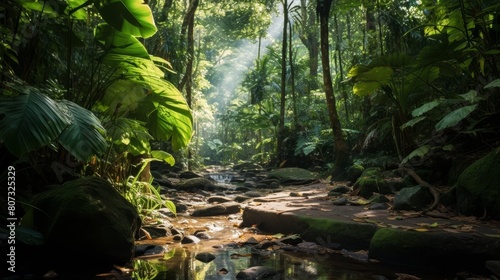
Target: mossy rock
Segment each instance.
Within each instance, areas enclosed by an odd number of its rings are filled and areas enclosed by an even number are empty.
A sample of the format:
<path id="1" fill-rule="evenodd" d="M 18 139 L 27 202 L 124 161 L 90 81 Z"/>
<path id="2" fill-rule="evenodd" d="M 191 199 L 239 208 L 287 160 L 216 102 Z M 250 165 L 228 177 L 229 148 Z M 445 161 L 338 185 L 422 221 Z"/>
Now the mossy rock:
<path id="1" fill-rule="evenodd" d="M 233 169 L 234 171 L 238 171 L 255 170 L 263 170 L 262 166 L 259 165 L 254 163 L 245 162 L 234 166 Z"/>
<path id="2" fill-rule="evenodd" d="M 373 167 L 364 170 L 361 176 L 359 177 L 354 185 L 354 189 L 359 189 L 359 195 L 365 198 L 369 198 L 375 193 L 388 194 L 392 193 L 392 190 L 387 182 L 385 181 L 379 168 Z"/>
<path id="3" fill-rule="evenodd" d="M 364 250 L 369 247 L 370 241 L 377 230 L 377 226 L 373 224 L 338 221 L 332 219 L 320 218 L 316 218 L 301 216 L 299 219 L 302 224 L 307 224 L 307 229 L 302 232 L 301 235 L 305 240 L 317 241 L 320 245 L 328 247 L 334 247 L 333 244 L 338 244 L 338 247 L 341 248 L 353 251 L 360 250 Z"/>
<path id="4" fill-rule="evenodd" d="M 317 179 L 316 174 L 305 169 L 299 168 L 295 168 L 281 168 L 273 170 L 268 174 L 268 178 L 275 179 L 279 180 L 281 184 L 293 184 L 306 183 L 311 182 Z"/>
<path id="5" fill-rule="evenodd" d="M 141 221 L 137 212 L 133 205 L 120 195 L 108 181 L 95 177 L 84 177 L 67 183 L 36 195 L 31 202 L 33 206 L 33 226 L 45 236 L 46 259 L 40 260 L 57 271 L 72 270 L 76 263 L 88 271 L 107 269 L 111 268 L 113 264 L 124 265 L 133 257 L 134 247 L 134 237 L 141 225 Z"/>
<path id="6" fill-rule="evenodd" d="M 201 177 L 199 178 L 195 178 L 187 179 L 173 186 L 176 189 L 184 191 L 189 191 L 194 192 L 198 190 L 213 191 L 219 188 L 213 181 L 206 178 Z"/>
<path id="7" fill-rule="evenodd" d="M 419 211 L 423 209 L 424 207 L 432 202 L 432 196 L 428 188 L 420 186 L 414 186 L 412 187 L 404 188 L 397 193 L 394 198 L 393 205 L 394 203 L 394 210 L 414 210 Z"/>
<path id="8" fill-rule="evenodd" d="M 364 170 L 364 168 L 363 166 L 358 164 L 354 164 L 347 169 L 347 180 L 353 182 L 355 182 L 362 174 Z"/>
<path id="9" fill-rule="evenodd" d="M 500 148 L 496 148 L 491 152 L 468 167 L 461 175 L 458 180 L 456 185 L 457 201 L 457 207 L 459 212 L 466 215 L 482 215 L 486 209 L 488 215 L 500 220 L 500 190 L 499 186 L 500 178 Z"/>
<path id="10" fill-rule="evenodd" d="M 383 263 L 399 265 L 434 268 L 439 269 L 462 269 L 483 267 L 486 260 L 497 259 L 500 257 L 500 239 L 490 238 L 482 236 L 476 236 L 465 233 L 433 232 L 426 232 L 408 231 L 390 228 L 381 228 L 374 234 L 369 247 L 369 258 L 378 260 Z"/>

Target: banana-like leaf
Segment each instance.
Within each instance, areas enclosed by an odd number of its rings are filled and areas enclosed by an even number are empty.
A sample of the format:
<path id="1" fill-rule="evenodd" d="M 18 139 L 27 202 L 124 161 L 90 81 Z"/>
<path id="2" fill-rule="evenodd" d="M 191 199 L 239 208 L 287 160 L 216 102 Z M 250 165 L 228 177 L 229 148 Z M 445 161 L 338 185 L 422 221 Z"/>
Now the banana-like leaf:
<path id="1" fill-rule="evenodd" d="M 422 157 L 426 155 L 429 150 L 431 149 L 430 145 L 424 145 L 420 147 L 411 152 L 409 155 L 402 160 L 402 164 L 404 164 L 413 158 L 419 156 L 417 157 Z"/>
<path id="2" fill-rule="evenodd" d="M 460 108 L 455 110 L 451 112 L 438 122 L 435 126 L 436 131 L 439 131 L 454 126 L 464 119 L 477 108 L 478 104 L 474 105 L 471 105 Z"/>
<path id="3" fill-rule="evenodd" d="M 103 19 L 118 31 L 137 37 L 149 38 L 157 32 L 157 28 L 155 24 L 152 12 L 147 3 L 142 0 L 103 0 L 98 3 L 98 10 Z"/>
<path id="4" fill-rule="evenodd" d="M 135 83 L 130 80 L 118 80 L 114 82 L 107 88 L 102 100 L 101 99 L 102 104 L 107 106 L 112 114 L 116 112 L 120 116 L 125 115 L 137 108 L 139 102 L 146 96 L 142 85 Z"/>
<path id="5" fill-rule="evenodd" d="M 439 105 L 440 103 L 441 105 L 441 100 L 434 100 L 430 102 L 428 102 L 417 108 L 412 111 L 412 115 L 413 117 L 417 117 L 421 116 Z"/>
<path id="6" fill-rule="evenodd" d="M 175 159 L 171 154 L 161 150 L 153 150 L 155 151 L 151 151 L 151 156 L 156 159 L 161 160 L 169 164 L 170 166 L 174 166 L 175 164 Z"/>
<path id="7" fill-rule="evenodd" d="M 0 99 L 0 139 L 11 153 L 19 157 L 27 153 L 47 145 L 57 139 L 66 127 L 70 125 L 71 121 L 58 103 L 34 89 L 24 90 L 24 93 L 12 98 L 8 98 Z"/>
<path id="8" fill-rule="evenodd" d="M 104 138 L 105 130 L 100 121 L 92 112 L 70 101 L 63 100 L 58 103 L 66 107 L 71 119 L 71 124 L 62 132 L 58 138 L 58 142 L 76 158 L 83 161 L 87 160 L 94 155 L 100 155 L 105 152 L 107 145 L 106 139 Z"/>
<path id="9" fill-rule="evenodd" d="M 102 58 L 102 62 L 107 65 L 114 67 L 121 70 L 123 75 L 127 76 L 127 78 L 140 78 L 140 76 L 151 76 L 161 78 L 164 76 L 164 72 L 160 68 L 156 66 L 152 60 L 144 58 L 120 54 L 109 53 Z"/>
<path id="10" fill-rule="evenodd" d="M 191 117 L 170 110 L 166 107 L 154 102 L 147 100 L 157 108 L 149 115 L 148 127 L 150 132 L 156 139 L 163 140 L 171 140 L 173 149 L 178 149 L 187 146 L 191 138 L 192 126 L 192 121 Z"/>
<path id="11" fill-rule="evenodd" d="M 483 88 L 487 89 L 486 88 L 496 87 L 500 87 L 500 79 L 495 79 L 497 80 L 494 80 L 488 84 Z"/>
<path id="12" fill-rule="evenodd" d="M 95 39 L 99 42 L 104 49 L 107 55 L 111 54 L 124 55 L 142 58 L 150 60 L 150 56 L 143 44 L 135 37 L 129 34 L 118 31 L 114 29 L 108 24 L 100 24 L 95 28 L 94 33 Z"/>
<path id="13" fill-rule="evenodd" d="M 356 82 L 354 86 L 353 91 L 356 95 L 365 96 L 370 94 L 379 89 L 383 86 L 388 84 L 391 80 L 394 72 L 392 68 L 383 66 L 380 66 L 371 68 L 363 67 L 356 67 L 350 70 L 349 75 L 354 78 Z"/>
<path id="14" fill-rule="evenodd" d="M 187 146 L 191 138 L 192 128 L 192 116 L 189 108 L 181 92 L 173 85 L 169 82 L 163 79 L 164 73 L 154 62 L 150 57 L 146 58 L 141 52 L 136 52 L 137 48 L 128 48 L 125 44 L 125 47 L 116 52 L 113 48 L 109 48 L 109 52 L 102 58 L 103 63 L 115 68 L 119 69 L 120 78 L 127 81 L 132 84 L 139 85 L 144 89 L 144 98 L 136 98 L 138 106 L 134 109 L 130 105 L 130 117 L 145 122 L 151 135 L 157 139 L 164 140 L 172 140 L 173 149 L 178 149 Z M 121 94 L 122 104 L 126 99 L 127 91 L 120 91 L 123 93 L 113 97 L 114 100 L 119 100 Z"/>
<path id="15" fill-rule="evenodd" d="M 148 133 L 145 123 L 133 119 L 127 118 L 119 118 L 115 120 L 106 124 L 105 127 L 109 133 L 108 134 L 114 144 L 119 148 L 125 146 L 128 151 L 133 155 L 138 155 L 150 153 L 151 149 L 149 141 L 154 138 Z"/>

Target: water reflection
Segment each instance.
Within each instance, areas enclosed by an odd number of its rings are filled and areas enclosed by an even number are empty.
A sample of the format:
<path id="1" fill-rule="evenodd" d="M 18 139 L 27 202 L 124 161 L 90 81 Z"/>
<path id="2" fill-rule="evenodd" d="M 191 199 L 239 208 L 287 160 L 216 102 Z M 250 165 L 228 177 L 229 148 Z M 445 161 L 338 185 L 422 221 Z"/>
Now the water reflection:
<path id="1" fill-rule="evenodd" d="M 360 263 L 335 254 L 324 256 L 298 255 L 288 252 L 278 252 L 252 253 L 252 249 L 248 247 L 234 248 L 226 248 L 211 252 L 217 257 L 212 262 L 204 263 L 195 259 L 196 249 L 191 252 L 186 247 L 176 248 L 175 254 L 169 260 L 159 259 L 149 260 L 148 263 L 156 269 L 157 274 L 150 278 L 133 278 L 139 280 L 165 279 L 180 280 L 212 280 L 235 279 L 238 272 L 253 266 L 264 266 L 272 268 L 277 271 L 277 275 L 265 279 L 278 280 L 291 280 L 295 279 L 306 280 L 312 279 L 321 280 L 333 279 L 346 280 L 355 280 L 374 279 L 373 275 L 385 275 L 389 279 L 393 279 L 394 271 L 369 263 Z M 427 276 L 423 279 L 444 279 Z"/>

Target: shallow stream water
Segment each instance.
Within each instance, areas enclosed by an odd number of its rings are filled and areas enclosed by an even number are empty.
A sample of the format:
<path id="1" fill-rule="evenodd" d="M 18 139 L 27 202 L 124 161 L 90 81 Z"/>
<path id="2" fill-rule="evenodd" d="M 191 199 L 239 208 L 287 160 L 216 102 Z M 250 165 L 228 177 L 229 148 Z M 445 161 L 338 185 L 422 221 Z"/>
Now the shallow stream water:
<path id="1" fill-rule="evenodd" d="M 186 235 L 191 235 L 200 230 L 204 231 L 211 237 L 194 244 L 182 244 L 178 241 L 174 241 L 172 236 L 142 241 L 142 243 L 154 244 L 162 246 L 166 249 L 166 253 L 135 260 L 135 270 L 132 275 L 133 279 L 142 280 L 162 279 L 173 280 L 199 280 L 236 279 L 237 274 L 241 271 L 254 266 L 266 266 L 276 271 L 276 275 L 266 278 L 251 278 L 254 279 L 291 280 L 327 279 L 350 280 L 374 279 L 378 280 L 397 279 L 424 279 L 428 280 L 441 279 L 457 279 L 455 274 L 407 267 L 389 267 L 367 259 L 367 252 L 346 252 L 331 250 L 322 251 L 312 250 L 308 254 L 300 250 L 294 250 L 293 245 L 286 248 L 275 247 L 264 250 L 256 250 L 248 240 L 257 242 L 276 239 L 276 235 L 268 235 L 255 228 L 241 228 L 237 226 L 241 223 L 241 213 L 227 216 L 195 217 L 180 213 L 176 218 L 168 219 L 174 228 L 181 230 Z M 230 182 L 234 174 L 221 172 L 210 174 L 211 178 L 220 184 L 230 188 L 237 187 Z M 216 258 L 207 263 L 195 259 L 196 254 L 209 252 Z M 359 254 L 360 258 L 355 257 Z"/>
<path id="2" fill-rule="evenodd" d="M 210 217 L 196 218 L 179 216 L 174 222 L 174 226 L 188 233 L 203 229 L 212 237 L 195 244 L 183 244 L 174 241 L 170 238 L 161 238 L 154 240 L 156 244 L 164 246 L 168 251 L 164 255 L 140 259 L 133 278 L 139 280 L 153 279 L 194 280 L 237 279 L 236 275 L 242 270 L 255 266 L 266 266 L 276 271 L 277 275 L 264 279 L 279 280 L 337 279 L 341 280 L 384 279 L 419 279 L 417 278 L 398 278 L 398 274 L 403 274 L 416 276 L 422 279 L 454 279 L 436 271 L 430 271 L 418 270 L 400 267 L 387 267 L 373 262 L 356 260 L 345 256 L 339 251 L 330 251 L 326 253 L 314 253 L 294 252 L 292 246 L 285 250 L 281 248 L 274 250 L 256 250 L 250 245 L 244 245 L 250 240 L 256 241 L 269 240 L 276 236 L 256 232 L 251 229 L 245 229 L 237 227 L 238 221 L 237 215 L 229 217 Z M 207 264 L 195 259 L 196 255 L 203 252 L 209 252 L 216 258 Z"/>

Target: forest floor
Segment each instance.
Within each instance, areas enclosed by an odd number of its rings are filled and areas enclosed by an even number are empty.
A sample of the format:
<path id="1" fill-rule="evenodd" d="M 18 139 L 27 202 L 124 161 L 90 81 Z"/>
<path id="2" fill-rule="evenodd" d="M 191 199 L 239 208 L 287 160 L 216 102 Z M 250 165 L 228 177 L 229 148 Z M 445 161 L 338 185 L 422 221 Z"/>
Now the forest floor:
<path id="1" fill-rule="evenodd" d="M 328 191 L 333 188 L 330 183 L 320 182 L 314 184 L 284 187 L 281 191 L 275 192 L 247 203 L 246 209 L 250 209 L 275 215 L 285 216 L 286 213 L 302 216 L 333 219 L 346 222 L 367 223 L 374 224 L 380 227 L 386 227 L 423 232 L 437 232 L 441 231 L 455 233 L 471 233 L 481 234 L 488 237 L 495 237 L 500 238 L 500 221 L 490 220 L 483 220 L 476 217 L 458 215 L 440 207 L 434 211 L 425 213 L 418 211 L 397 211 L 392 209 L 389 202 L 387 209 L 370 210 L 368 201 L 357 196 L 348 198 L 347 205 L 332 205 L 332 197 L 328 196 Z M 284 228 L 283 226 L 261 224 L 260 226 L 269 227 Z M 278 223 L 284 219 L 279 219 L 273 222 Z"/>
<path id="2" fill-rule="evenodd" d="M 296 236 L 305 242 L 313 243 L 358 261 L 447 271 L 453 273 L 465 271 L 488 275 L 492 273 L 491 264 L 497 269 L 494 273 L 500 276 L 500 221 L 487 220 L 459 215 L 442 206 L 438 206 L 432 212 L 404 211 L 397 211 L 392 208 L 393 195 L 385 195 L 390 200 L 386 203 L 378 203 L 377 207 L 366 199 L 346 193 L 339 196 L 331 196 L 331 190 L 347 184 L 344 181 L 332 184 L 324 180 L 316 180 L 311 184 L 291 185 L 282 185 L 269 188 L 242 187 L 230 184 L 218 187 L 204 185 L 207 180 L 193 180 L 202 184 L 197 187 L 182 184 L 186 179 L 170 179 L 174 187 L 167 190 L 164 196 L 181 203 L 185 209 L 177 213 L 176 218 L 168 218 L 174 228 L 181 232 L 183 236 L 191 236 L 204 231 L 212 237 L 195 244 L 197 250 L 210 250 L 233 243 L 242 245 L 254 242 L 256 247 L 285 238 Z M 179 243 L 187 245 L 174 235 L 157 240 L 157 244 L 170 244 L 174 246 Z M 308 252 L 299 243 L 286 249 Z M 210 214 L 198 215 L 194 213 L 209 209 L 216 210 Z M 339 206 L 335 202 L 341 197 L 346 202 Z M 152 240 L 144 240 L 140 243 L 151 244 Z"/>

